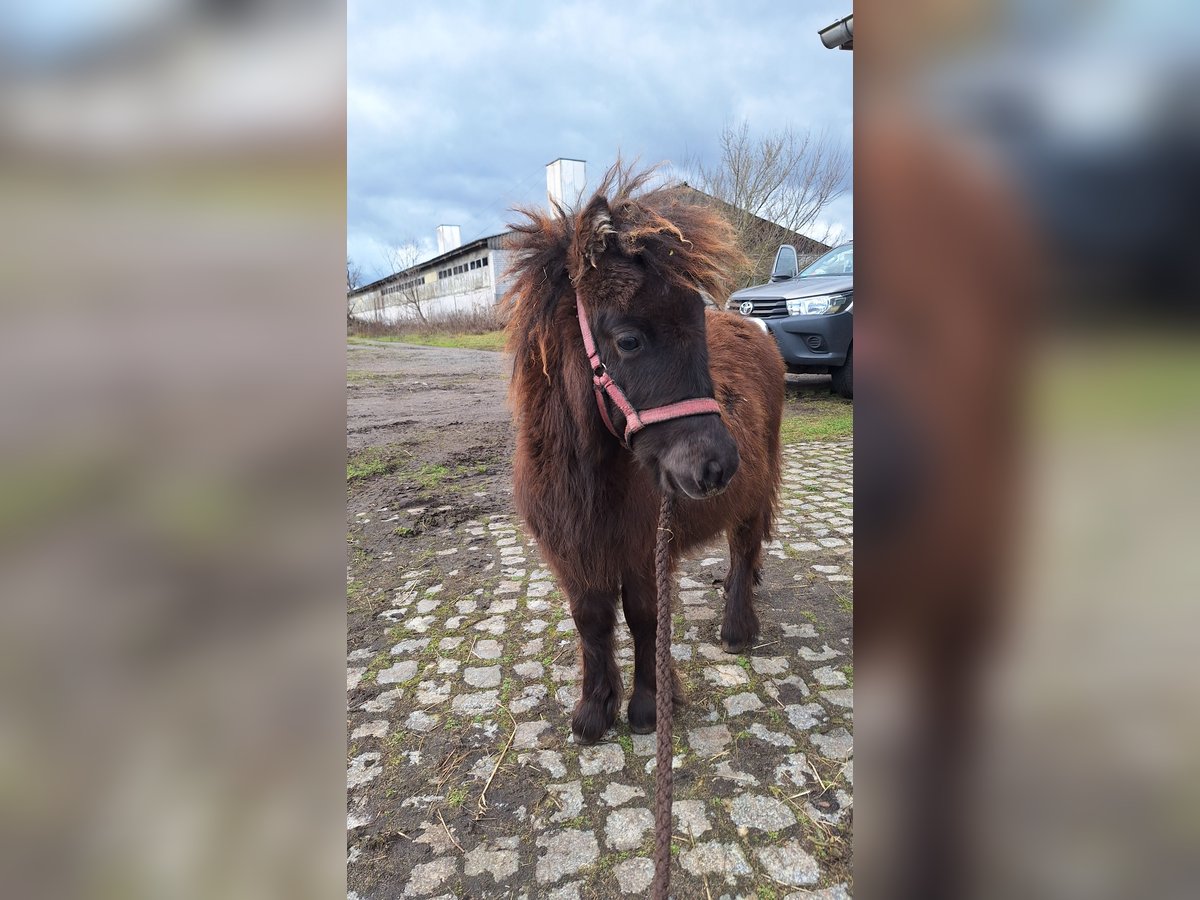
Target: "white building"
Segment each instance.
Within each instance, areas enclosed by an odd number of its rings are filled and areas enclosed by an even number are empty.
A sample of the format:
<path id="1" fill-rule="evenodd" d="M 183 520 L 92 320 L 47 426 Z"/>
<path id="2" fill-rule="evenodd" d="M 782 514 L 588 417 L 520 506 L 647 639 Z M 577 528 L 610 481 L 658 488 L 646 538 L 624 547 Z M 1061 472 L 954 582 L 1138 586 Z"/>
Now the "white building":
<path id="1" fill-rule="evenodd" d="M 462 245 L 459 226 L 442 224 L 437 230 L 438 256 L 348 293 L 351 314 L 360 319 L 390 323 L 423 317 L 436 319 L 450 314 L 475 312 L 493 308 L 509 287 L 504 277 L 507 260 L 505 245 L 509 232 L 482 237 Z M 569 207 L 577 202 L 586 187 L 585 161 L 559 158 L 546 166 L 547 198 Z"/>
<path id="2" fill-rule="evenodd" d="M 458 226 L 440 226 L 438 230 L 439 247 L 447 247 L 442 253 L 432 259 L 352 291 L 348 295 L 351 314 L 360 319 L 390 323 L 421 317 L 436 318 L 455 313 L 468 313 L 489 309 L 499 301 L 507 287 L 503 280 L 506 252 L 503 245 L 508 232 L 479 238 L 459 247 L 457 242 Z"/>

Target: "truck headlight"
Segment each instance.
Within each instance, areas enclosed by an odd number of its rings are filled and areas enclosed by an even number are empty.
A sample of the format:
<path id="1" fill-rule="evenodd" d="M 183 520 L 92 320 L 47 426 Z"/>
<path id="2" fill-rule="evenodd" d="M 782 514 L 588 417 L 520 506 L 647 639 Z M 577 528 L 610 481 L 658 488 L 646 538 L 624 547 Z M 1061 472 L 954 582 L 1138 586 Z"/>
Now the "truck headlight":
<path id="1" fill-rule="evenodd" d="M 790 299 L 786 301 L 787 310 L 789 315 L 830 315 L 843 311 L 851 305 L 853 297 L 852 291 L 838 294 L 817 297 Z"/>

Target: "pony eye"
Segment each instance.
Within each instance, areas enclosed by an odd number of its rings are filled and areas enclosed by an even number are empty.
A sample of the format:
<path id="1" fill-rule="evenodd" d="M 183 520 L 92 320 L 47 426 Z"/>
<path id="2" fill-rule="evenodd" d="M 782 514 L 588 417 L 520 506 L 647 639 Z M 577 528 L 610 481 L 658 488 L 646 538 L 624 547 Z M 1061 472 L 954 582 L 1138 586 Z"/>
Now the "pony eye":
<path id="1" fill-rule="evenodd" d="M 619 350 L 628 353 L 636 351 L 640 348 L 640 342 L 637 337 L 630 335 L 624 335 L 617 339 L 616 343 Z"/>

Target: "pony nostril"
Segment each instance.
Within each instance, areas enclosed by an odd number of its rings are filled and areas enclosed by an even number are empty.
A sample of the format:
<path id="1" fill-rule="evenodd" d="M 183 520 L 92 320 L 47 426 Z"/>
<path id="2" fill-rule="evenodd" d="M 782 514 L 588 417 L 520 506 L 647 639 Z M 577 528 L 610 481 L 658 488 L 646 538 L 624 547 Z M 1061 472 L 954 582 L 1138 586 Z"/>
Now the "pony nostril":
<path id="1" fill-rule="evenodd" d="M 702 482 L 703 488 L 708 491 L 725 486 L 724 469 L 721 463 L 718 459 L 710 459 L 704 466 Z"/>

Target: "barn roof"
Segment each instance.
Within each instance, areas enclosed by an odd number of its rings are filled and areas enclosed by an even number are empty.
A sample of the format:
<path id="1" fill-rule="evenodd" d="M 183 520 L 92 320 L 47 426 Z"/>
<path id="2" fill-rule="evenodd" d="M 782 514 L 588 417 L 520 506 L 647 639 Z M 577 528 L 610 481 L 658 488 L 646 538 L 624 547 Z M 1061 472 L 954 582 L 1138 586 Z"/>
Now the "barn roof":
<path id="1" fill-rule="evenodd" d="M 503 241 L 511 232 L 506 231 L 475 239 L 452 250 L 348 292 L 350 298 L 375 290 L 390 283 L 401 280 L 415 273 L 442 266 L 460 256 L 487 247 L 494 249 L 503 249 Z M 801 256 L 823 254 L 832 248 L 828 245 L 763 219 L 761 220 L 779 230 L 779 243 L 791 243 Z M 691 201 L 710 205 L 722 212 L 728 209 L 735 209 L 731 205 L 684 182 L 680 182 L 668 188 L 688 194 Z"/>
<path id="2" fill-rule="evenodd" d="M 439 267 L 458 257 L 485 248 L 500 249 L 502 240 L 510 233 L 508 231 L 478 238 L 437 256 L 348 292 L 349 297 L 357 296 L 377 289 L 390 283 L 400 280 L 413 273 Z"/>

